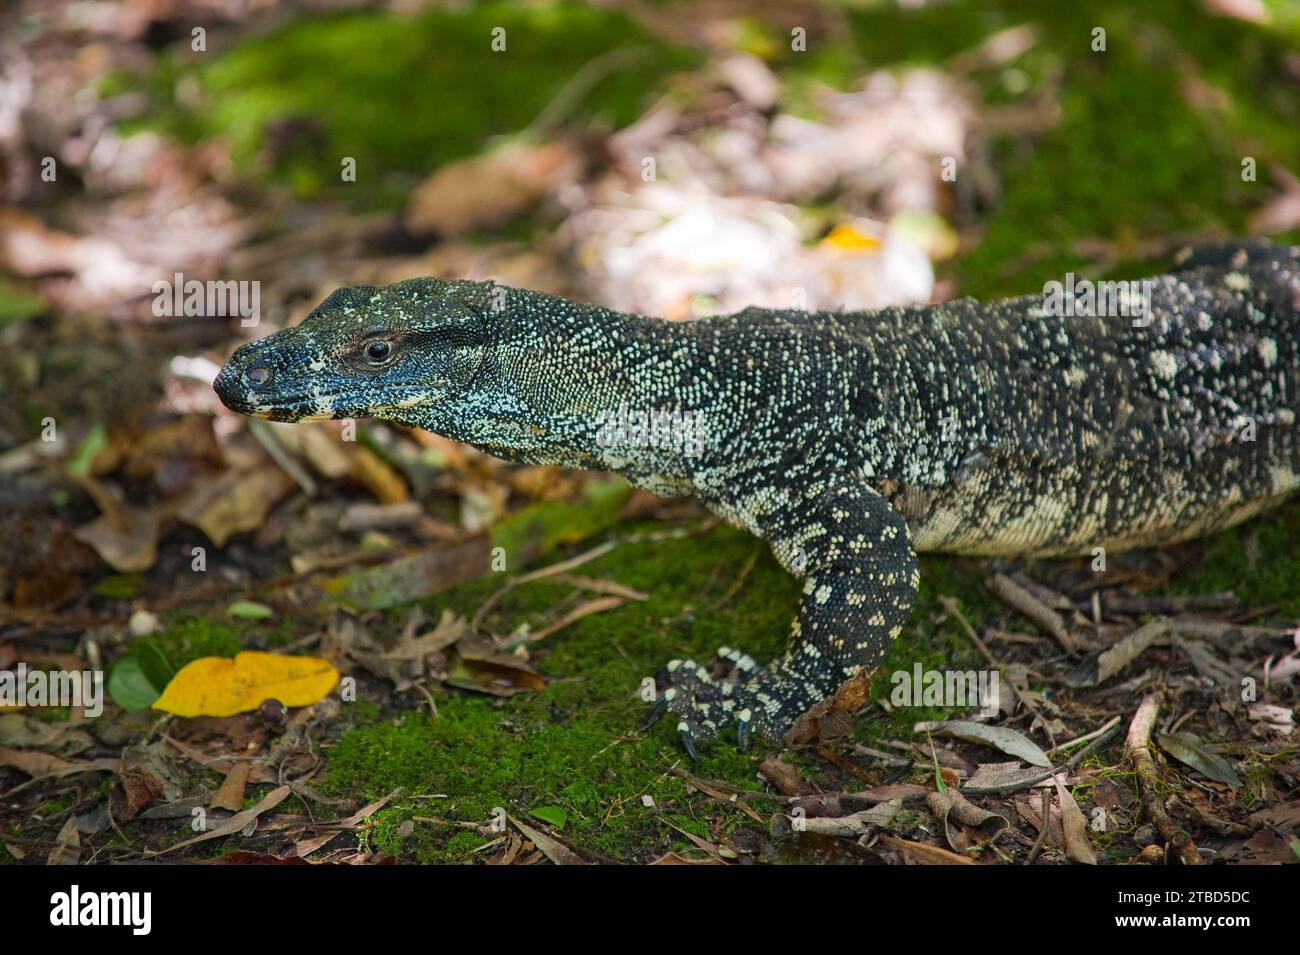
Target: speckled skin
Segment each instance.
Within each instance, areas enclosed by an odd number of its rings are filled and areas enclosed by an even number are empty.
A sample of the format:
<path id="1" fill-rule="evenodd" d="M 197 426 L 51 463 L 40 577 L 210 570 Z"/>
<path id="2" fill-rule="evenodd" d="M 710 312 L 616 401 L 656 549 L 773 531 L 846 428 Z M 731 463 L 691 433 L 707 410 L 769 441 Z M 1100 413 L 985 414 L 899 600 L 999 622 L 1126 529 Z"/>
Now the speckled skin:
<path id="1" fill-rule="evenodd" d="M 1045 315 L 1044 296 L 854 313 L 749 310 L 681 325 L 484 283 L 419 279 L 379 289 L 360 287 L 336 291 L 300 325 L 239 348 L 215 383 L 222 400 L 234 410 L 282 421 L 373 416 L 431 430 L 511 460 L 609 470 L 660 494 L 692 493 L 716 513 L 767 540 L 782 565 L 805 581 L 786 656 L 763 668 L 739 651 L 719 651 L 738 672 L 734 680 L 718 680 L 692 661 L 673 661 L 653 713 L 672 712 L 687 750 L 732 724 L 743 746 L 754 730 L 773 739 L 850 677 L 877 664 L 907 618 L 918 585 L 917 550 L 986 555 L 1066 555 L 1169 543 L 1230 525 L 1288 496 L 1300 482 L 1300 250 L 1254 242 L 1211 247 L 1180 255 L 1178 271 L 1153 279 L 1150 325 L 1135 328 L 1131 319 Z M 607 415 L 626 410 L 675 413 L 698 427 L 699 448 L 614 435 L 601 427 Z"/>

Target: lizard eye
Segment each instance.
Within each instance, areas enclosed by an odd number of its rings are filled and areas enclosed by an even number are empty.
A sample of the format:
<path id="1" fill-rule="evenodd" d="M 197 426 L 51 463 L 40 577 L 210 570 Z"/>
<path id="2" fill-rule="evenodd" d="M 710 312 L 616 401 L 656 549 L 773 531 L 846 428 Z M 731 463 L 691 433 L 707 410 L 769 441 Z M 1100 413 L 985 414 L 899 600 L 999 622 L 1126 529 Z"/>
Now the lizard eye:
<path id="1" fill-rule="evenodd" d="M 365 348 L 365 357 L 373 364 L 380 365 L 385 363 L 390 357 L 392 353 L 392 346 L 390 342 L 385 340 L 375 340 L 367 344 Z"/>

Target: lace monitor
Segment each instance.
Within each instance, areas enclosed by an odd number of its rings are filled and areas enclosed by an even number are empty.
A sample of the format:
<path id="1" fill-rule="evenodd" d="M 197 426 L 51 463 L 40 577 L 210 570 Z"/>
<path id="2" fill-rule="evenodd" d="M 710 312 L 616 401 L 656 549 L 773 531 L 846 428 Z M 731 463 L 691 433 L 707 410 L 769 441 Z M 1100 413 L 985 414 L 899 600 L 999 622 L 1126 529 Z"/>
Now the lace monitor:
<path id="1" fill-rule="evenodd" d="M 713 512 L 766 540 L 780 564 L 804 581 L 785 656 L 763 667 L 741 651 L 722 649 L 735 679 L 721 680 L 691 660 L 669 662 L 652 717 L 670 711 L 687 751 L 732 726 L 742 748 L 754 732 L 776 739 L 805 711 L 878 662 L 907 619 L 919 584 L 918 550 L 980 555 L 1061 556 L 1172 543 L 1231 525 L 1283 499 L 1300 485 L 1300 248 L 1248 241 L 1183 251 L 1173 272 L 1149 280 L 1148 320 L 1055 313 L 1040 294 L 984 303 L 972 300 L 854 313 L 755 309 L 680 324 L 483 282 L 414 279 L 382 288 L 342 287 L 299 324 L 238 348 L 214 383 L 222 402 L 235 411 L 279 421 L 371 416 L 430 430 L 509 460 L 617 472 L 634 484 L 664 495 L 692 494 Z M 610 419 L 640 412 L 690 426 L 696 440 L 683 443 L 679 429 L 609 428 Z"/>

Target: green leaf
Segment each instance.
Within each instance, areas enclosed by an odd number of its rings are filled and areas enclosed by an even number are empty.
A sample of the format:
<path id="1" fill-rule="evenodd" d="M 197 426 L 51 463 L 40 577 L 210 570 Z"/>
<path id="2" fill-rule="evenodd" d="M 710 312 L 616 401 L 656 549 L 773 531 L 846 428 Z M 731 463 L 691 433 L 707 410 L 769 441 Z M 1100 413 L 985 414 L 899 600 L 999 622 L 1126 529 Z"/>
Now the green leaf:
<path id="1" fill-rule="evenodd" d="M 1225 784 L 1235 789 L 1242 785 L 1242 781 L 1229 762 L 1205 749 L 1202 740 L 1194 734 L 1185 731 L 1173 734 L 1157 735 L 1156 741 L 1165 752 L 1211 779 Z"/>
<path id="2" fill-rule="evenodd" d="M 562 831 L 567 821 L 567 813 L 563 808 L 556 806 L 544 806 L 530 810 L 530 815 Z"/>
<path id="3" fill-rule="evenodd" d="M 107 598 L 118 599 L 130 599 L 135 597 L 139 592 L 143 579 L 137 574 L 113 574 L 101 578 L 92 589 L 94 594 Z"/>
<path id="4" fill-rule="evenodd" d="M 135 712 L 146 709 L 161 695 L 161 691 L 150 682 L 137 658 L 129 656 L 119 660 L 110 673 L 107 687 L 110 698 L 118 705 L 128 712 Z"/>
<path id="5" fill-rule="evenodd" d="M 96 421 L 88 433 L 78 445 L 72 458 L 66 465 L 67 472 L 71 475 L 81 477 L 89 475 L 91 466 L 96 456 L 107 444 L 107 435 L 104 426 Z"/>
<path id="6" fill-rule="evenodd" d="M 26 287 L 0 277 L 0 327 L 31 318 L 46 312 L 48 308 L 41 297 L 32 292 Z"/>
<path id="7" fill-rule="evenodd" d="M 241 600 L 233 603 L 226 609 L 229 616 L 246 619 L 263 619 L 273 616 L 273 610 L 264 604 Z"/>
<path id="8" fill-rule="evenodd" d="M 149 683 L 161 691 L 171 680 L 177 670 L 157 640 L 149 636 L 135 640 L 129 651 L 130 657 L 140 669 Z"/>

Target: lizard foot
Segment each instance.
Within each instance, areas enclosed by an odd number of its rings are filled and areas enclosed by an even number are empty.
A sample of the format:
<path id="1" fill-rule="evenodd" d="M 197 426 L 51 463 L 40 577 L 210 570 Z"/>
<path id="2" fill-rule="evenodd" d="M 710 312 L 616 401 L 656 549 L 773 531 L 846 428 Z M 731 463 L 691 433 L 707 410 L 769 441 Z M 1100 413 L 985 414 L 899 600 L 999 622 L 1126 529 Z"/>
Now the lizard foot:
<path id="1" fill-rule="evenodd" d="M 676 718 L 678 733 L 684 747 L 693 760 L 699 760 L 698 745 L 711 741 L 725 728 L 734 724 L 739 750 L 745 752 L 754 732 L 769 739 L 779 739 L 782 732 L 816 700 L 811 698 L 804 702 L 802 694 L 791 693 L 789 683 L 777 671 L 759 666 L 748 654 L 725 647 L 719 649 L 716 659 L 725 663 L 730 672 L 726 679 L 713 676 L 709 669 L 691 660 L 673 660 L 656 674 L 656 684 L 665 687 L 658 695 L 646 718 L 645 725 L 650 726 L 667 712 Z"/>

